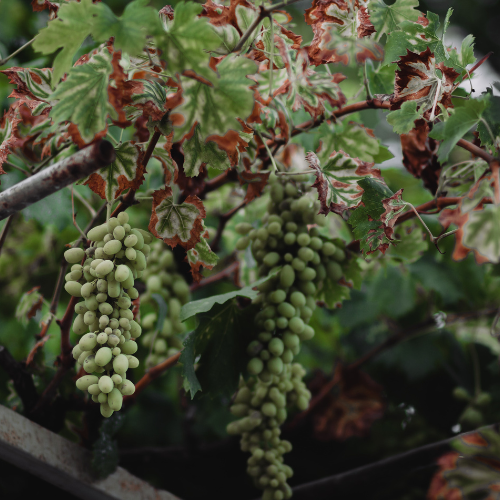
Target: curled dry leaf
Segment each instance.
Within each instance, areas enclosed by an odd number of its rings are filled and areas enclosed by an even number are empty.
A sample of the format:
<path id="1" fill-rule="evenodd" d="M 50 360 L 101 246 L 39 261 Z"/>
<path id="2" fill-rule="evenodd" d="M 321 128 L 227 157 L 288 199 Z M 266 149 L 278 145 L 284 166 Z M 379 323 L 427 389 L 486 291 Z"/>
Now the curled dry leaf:
<path id="1" fill-rule="evenodd" d="M 269 178 L 270 172 L 264 173 L 259 172 L 255 173 L 244 171 L 238 174 L 241 185 L 246 184 L 248 185 L 246 194 L 244 200 L 247 203 L 251 202 L 254 198 L 261 196 L 264 188 L 267 184 Z"/>
<path id="2" fill-rule="evenodd" d="M 153 192 L 152 214 L 148 228 L 150 232 L 173 248 L 178 244 L 186 250 L 194 248 L 196 244 L 200 242 L 203 233 L 205 232 L 203 222 L 206 215 L 205 209 L 201 200 L 196 196 L 189 195 L 180 205 L 175 203 L 171 187 L 164 188 Z"/>
<path id="3" fill-rule="evenodd" d="M 425 187 L 435 194 L 438 186 L 441 167 L 437 157 L 437 153 L 439 146 L 438 141 L 429 137 L 429 124 L 424 120 L 417 120 L 413 129 L 407 134 L 400 135 L 403 155 L 403 163 L 408 171 L 415 177 L 423 180 Z"/>
<path id="4" fill-rule="evenodd" d="M 383 398 L 383 388 L 364 372 L 338 363 L 332 380 L 319 370 L 309 385 L 312 395 L 313 406 L 310 412 L 314 428 L 315 438 L 322 440 L 336 440 L 343 441 L 354 436 L 362 437 L 368 434 L 373 423 L 383 416 L 386 405 Z M 327 385 L 333 387 L 314 405 L 315 397 L 322 393 L 322 389 Z"/>
<path id="5" fill-rule="evenodd" d="M 412 52 L 407 49 L 407 55 L 401 56 L 397 64 L 399 68 L 396 72 L 395 91 L 391 99 L 391 110 L 400 109 L 403 102 L 410 101 L 416 101 L 419 107 L 419 112 L 426 119 L 432 121 L 439 112 L 438 102 L 446 108 L 452 107 L 451 94 L 454 88 L 453 83 L 459 74 L 452 68 L 446 67 L 442 62 L 436 65 L 435 56 L 428 47 L 425 51 L 418 53 Z"/>

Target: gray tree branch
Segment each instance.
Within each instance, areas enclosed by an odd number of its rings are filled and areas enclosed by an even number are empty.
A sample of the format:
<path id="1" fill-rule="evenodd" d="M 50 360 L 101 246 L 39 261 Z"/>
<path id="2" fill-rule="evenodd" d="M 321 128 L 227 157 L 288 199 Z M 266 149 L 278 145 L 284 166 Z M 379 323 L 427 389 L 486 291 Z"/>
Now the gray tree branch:
<path id="1" fill-rule="evenodd" d="M 69 185 L 76 181 L 86 177 L 97 170 L 110 164 L 115 160 L 114 148 L 110 142 L 102 140 L 56 163 L 36 174 L 18 183 L 0 194 L 0 221 L 9 216 Z"/>

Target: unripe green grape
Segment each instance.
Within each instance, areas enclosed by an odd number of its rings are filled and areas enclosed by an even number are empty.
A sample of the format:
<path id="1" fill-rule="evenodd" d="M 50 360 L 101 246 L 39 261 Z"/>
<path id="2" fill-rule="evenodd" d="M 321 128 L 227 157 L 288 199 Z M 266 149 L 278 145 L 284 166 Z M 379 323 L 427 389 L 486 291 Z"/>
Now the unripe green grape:
<path id="1" fill-rule="evenodd" d="M 84 315 L 82 314 L 78 314 L 73 323 L 73 330 L 75 334 L 80 335 L 84 334 L 88 329 L 88 328 L 84 321 Z"/>
<path id="2" fill-rule="evenodd" d="M 127 331 L 130 330 L 131 326 L 130 325 L 130 321 L 126 318 L 121 317 L 119 320 L 120 327 L 125 330 Z"/>
<path id="3" fill-rule="evenodd" d="M 105 393 L 101 392 L 98 396 L 98 402 L 102 404 L 107 404 L 107 397 L 108 399 L 107 393 Z"/>
<path id="4" fill-rule="evenodd" d="M 276 324 L 277 328 L 282 329 L 286 329 L 288 325 L 288 319 L 282 316 L 281 316 L 276 319 Z"/>
<path id="5" fill-rule="evenodd" d="M 105 259 L 109 257 L 104 251 L 103 248 L 96 248 L 95 250 L 94 257 L 100 259 Z"/>
<path id="6" fill-rule="evenodd" d="M 120 392 L 125 396 L 129 396 L 135 393 L 135 387 L 132 382 L 128 380 L 124 380 L 120 389 Z"/>
<path id="7" fill-rule="evenodd" d="M 279 290 L 276 290 L 270 294 L 270 298 L 274 304 L 279 304 L 285 301 L 286 297 L 286 292 L 283 290 L 277 289 Z"/>
<path id="8" fill-rule="evenodd" d="M 113 233 L 115 228 L 121 225 L 117 217 L 112 217 L 110 218 L 109 218 L 106 225 L 107 227 L 108 233 Z"/>
<path id="9" fill-rule="evenodd" d="M 130 369 L 134 369 L 138 367 L 140 363 L 139 362 L 138 358 L 132 355 L 127 355 L 129 366 Z"/>
<path id="10" fill-rule="evenodd" d="M 296 241 L 296 234 L 291 232 L 287 232 L 289 233 L 286 233 L 283 240 L 285 244 L 289 246 L 293 245 Z"/>
<path id="11" fill-rule="evenodd" d="M 71 295 L 75 297 L 82 297 L 81 293 L 82 285 L 79 283 L 75 281 L 69 281 L 65 283 L 64 287 L 66 291 L 67 292 Z"/>
<path id="12" fill-rule="evenodd" d="M 136 235 L 134 234 L 130 234 L 125 238 L 124 243 L 125 247 L 129 247 L 127 248 L 133 247 L 138 243 L 138 239 Z"/>
<path id="13" fill-rule="evenodd" d="M 117 266 L 115 273 L 115 280 L 120 283 L 121 282 L 125 281 L 128 277 L 130 273 L 130 268 L 125 265 L 121 265 Z"/>
<path id="14" fill-rule="evenodd" d="M 272 336 L 272 334 L 268 332 L 262 332 L 258 334 L 258 340 L 260 340 L 262 342 L 268 342 L 271 340 Z"/>
<path id="15" fill-rule="evenodd" d="M 310 262 L 315 266 L 319 265 L 321 262 L 321 258 L 318 252 L 314 251 L 313 252 L 313 257 Z"/>
<path id="16" fill-rule="evenodd" d="M 100 366 L 104 366 L 108 364 L 111 360 L 112 358 L 112 353 L 110 348 L 105 346 L 102 346 L 97 352 L 95 356 L 95 359 L 96 365 Z"/>
<path id="17" fill-rule="evenodd" d="M 96 301 L 99 303 L 105 302 L 107 300 L 108 296 L 106 293 L 98 293 L 96 296 Z"/>
<path id="18" fill-rule="evenodd" d="M 138 290 L 133 287 L 130 288 L 128 288 L 127 291 L 131 300 L 136 300 L 139 296 Z"/>
<path id="19" fill-rule="evenodd" d="M 84 351 L 91 351 L 97 344 L 97 336 L 93 333 L 88 333 L 81 337 L 78 344 L 83 352 Z"/>
<path id="20" fill-rule="evenodd" d="M 267 349 L 263 349 L 259 354 L 260 358 L 264 361 L 266 361 L 270 359 L 272 357 Z"/>
<path id="21" fill-rule="evenodd" d="M 102 332 L 97 335 L 97 343 L 101 344 L 105 344 L 107 342 L 108 336 L 106 333 Z"/>
<path id="22" fill-rule="evenodd" d="M 68 281 L 76 281 L 80 280 L 83 274 L 83 271 L 81 270 L 70 271 L 69 275 L 65 275 L 70 278 L 68 279 L 66 280 Z"/>
<path id="23" fill-rule="evenodd" d="M 104 375 L 99 378 L 99 381 L 98 383 L 100 391 L 105 394 L 109 394 L 112 390 L 114 388 L 114 384 L 111 378 L 112 377 L 106 376 L 108 375 Z"/>
<path id="24" fill-rule="evenodd" d="M 90 268 L 95 270 L 100 263 L 104 262 L 104 259 L 95 259 L 91 262 L 90 267 Z"/>
<path id="25" fill-rule="evenodd" d="M 269 417 L 273 417 L 277 414 L 277 409 L 275 404 L 271 402 L 265 402 L 261 407 L 261 411 L 265 416 Z"/>
<path id="26" fill-rule="evenodd" d="M 93 373 L 97 367 L 96 362 L 95 364 L 95 359 L 94 355 L 89 355 L 84 361 L 82 366 L 84 370 L 88 373 Z"/>
<path id="27" fill-rule="evenodd" d="M 269 234 L 274 235 L 276 235 L 280 233 L 281 229 L 281 223 L 276 221 L 269 223 L 268 230 Z"/>
<path id="28" fill-rule="evenodd" d="M 94 322 L 96 318 L 96 315 L 94 311 L 87 311 L 84 315 L 84 323 L 87 325 L 92 325 Z"/>
<path id="29" fill-rule="evenodd" d="M 276 337 L 269 342 L 268 349 L 274 356 L 281 356 L 284 350 L 284 346 L 283 342 L 280 338 Z"/>
<path id="30" fill-rule="evenodd" d="M 266 365 L 267 368 L 272 374 L 277 375 L 281 374 L 283 370 L 283 362 L 280 357 L 274 357 L 269 360 Z"/>
<path id="31" fill-rule="evenodd" d="M 116 298 L 120 296 L 121 290 L 121 285 L 119 282 L 115 281 L 108 281 L 108 292 L 109 297 L 114 298 Z"/>
<path id="32" fill-rule="evenodd" d="M 107 344 L 113 347 L 117 346 L 120 342 L 120 340 L 116 335 L 113 334 L 109 335 L 108 334 Z"/>
<path id="33" fill-rule="evenodd" d="M 103 241 L 105 245 L 110 241 L 114 238 L 113 237 L 112 233 L 108 232 L 104 237 L 102 241 Z"/>
<path id="34" fill-rule="evenodd" d="M 315 284 L 311 281 L 302 281 L 299 285 L 300 290 L 306 295 L 315 295 L 317 291 Z"/>
<path id="35" fill-rule="evenodd" d="M 96 273 L 101 276 L 105 276 L 107 275 L 113 270 L 114 266 L 113 262 L 110 260 L 104 260 L 100 263 L 99 263 L 95 269 Z"/>
<path id="36" fill-rule="evenodd" d="M 335 245 L 332 243 L 328 241 L 324 243 L 321 250 L 323 254 L 324 255 L 328 257 L 334 255 L 337 249 Z"/>
<path id="37" fill-rule="evenodd" d="M 304 247 L 308 246 L 310 244 L 311 240 L 310 236 L 306 233 L 302 233 L 297 236 L 297 242 L 299 246 Z"/>
<path id="38" fill-rule="evenodd" d="M 90 385 L 97 384 L 99 380 L 97 376 L 93 375 L 85 375 L 81 377 L 76 381 L 76 387 L 79 389 L 83 391 L 87 390 Z"/>
<path id="39" fill-rule="evenodd" d="M 135 338 L 139 338 L 141 336 L 142 330 L 141 326 L 134 320 L 131 320 L 130 323 L 130 331 L 131 337 Z"/>
<path id="40" fill-rule="evenodd" d="M 115 411 L 119 411 L 121 409 L 123 402 L 123 397 L 122 393 L 116 388 L 113 388 L 111 392 L 108 395 L 108 401 L 107 401 L 110 408 Z"/>
<path id="41" fill-rule="evenodd" d="M 316 272 L 314 268 L 310 267 L 306 267 L 304 270 L 299 273 L 299 279 L 303 281 L 311 281 L 315 279 L 316 277 Z"/>
<path id="42" fill-rule="evenodd" d="M 136 251 L 134 248 L 130 247 L 125 249 L 125 254 L 124 254 L 128 260 L 132 261 L 136 260 L 136 255 L 137 257 Z"/>
<path id="43" fill-rule="evenodd" d="M 310 326 L 309 325 L 305 325 L 303 330 L 300 333 L 300 338 L 302 341 L 306 341 L 311 339 L 313 338 L 315 334 L 315 330 Z"/>
<path id="44" fill-rule="evenodd" d="M 64 257 L 67 262 L 71 264 L 75 264 L 80 262 L 85 256 L 85 253 L 83 249 L 79 248 L 73 248 L 66 250 L 64 253 Z"/>
<path id="45" fill-rule="evenodd" d="M 264 228 L 261 228 L 257 230 L 257 238 L 262 242 L 266 242 L 269 236 L 269 235 L 268 231 Z"/>
<path id="46" fill-rule="evenodd" d="M 263 361 L 257 357 L 253 357 L 249 362 L 247 366 L 247 371 L 253 375 L 257 375 L 261 373 L 264 367 Z"/>
<path id="47" fill-rule="evenodd" d="M 99 305 L 99 303 L 98 303 L 95 295 L 93 294 L 92 294 L 87 298 L 85 300 L 85 304 L 88 310 L 91 311 L 95 311 L 98 309 Z"/>
<path id="48" fill-rule="evenodd" d="M 294 307 L 288 302 L 284 302 L 278 305 L 278 311 L 280 315 L 285 317 L 286 318 L 291 318 L 295 315 L 296 311 Z"/>
<path id="49" fill-rule="evenodd" d="M 237 250 L 245 250 L 248 246 L 250 244 L 250 240 L 249 237 L 245 236 L 244 236 L 237 241 L 235 246 Z"/>
<path id="50" fill-rule="evenodd" d="M 113 370 L 120 375 L 124 375 L 129 367 L 129 363 L 127 357 L 123 354 L 119 354 L 121 355 L 116 356 L 113 361 Z"/>
<path id="51" fill-rule="evenodd" d="M 125 212 L 121 212 L 117 215 L 117 219 L 120 224 L 123 225 L 127 224 L 129 221 L 129 215 Z"/>
<path id="52" fill-rule="evenodd" d="M 306 263 L 302 260 L 296 257 L 292 260 L 291 265 L 295 271 L 301 272 L 302 271 L 306 268 Z"/>
<path id="53" fill-rule="evenodd" d="M 121 283 L 122 288 L 125 289 L 129 289 L 133 287 L 134 283 L 134 277 L 133 272 L 130 272 L 128 277 L 127 278 L 127 279 L 122 282 Z"/>
<path id="54" fill-rule="evenodd" d="M 275 321 L 271 319 L 267 319 L 264 323 L 264 329 L 270 332 L 274 331 L 274 330 L 276 326 Z"/>
<path id="55" fill-rule="evenodd" d="M 74 346 L 72 350 L 72 355 L 75 360 L 77 360 L 82 353 L 83 352 L 79 346 L 78 344 Z"/>
<path id="56" fill-rule="evenodd" d="M 137 350 L 137 344 L 136 342 L 131 340 L 127 340 L 123 345 L 122 343 L 121 349 L 123 354 L 134 354 Z"/>
<path id="57" fill-rule="evenodd" d="M 287 264 L 286 265 L 285 264 L 280 272 L 280 282 L 283 287 L 287 288 L 293 285 L 293 284 L 295 280 L 295 273 L 294 269 L 291 265 Z"/>
<path id="58" fill-rule="evenodd" d="M 88 298 L 93 293 L 94 289 L 94 287 L 92 283 L 86 283 L 81 286 L 81 296 L 84 298 Z"/>
<path id="59" fill-rule="evenodd" d="M 292 362 L 294 358 L 293 352 L 289 349 L 285 349 L 282 356 L 281 357 L 284 363 L 287 364 Z"/>
<path id="60" fill-rule="evenodd" d="M 116 304 L 122 309 L 127 309 L 131 306 L 131 302 L 130 298 L 122 296 L 116 301 Z"/>
<path id="61" fill-rule="evenodd" d="M 104 303 L 100 303 L 98 307 L 100 312 L 105 315 L 109 316 L 113 311 L 113 306 L 110 304 L 106 302 L 102 302 Z"/>
<path id="62" fill-rule="evenodd" d="M 306 410 L 308 407 L 309 403 L 308 399 L 304 396 L 299 396 L 296 403 L 297 408 L 302 411 Z"/>
<path id="63" fill-rule="evenodd" d="M 303 307 L 306 303 L 306 299 L 304 295 L 304 294 L 299 291 L 294 291 L 290 296 L 290 301 L 293 306 L 297 308 Z"/>
<path id="64" fill-rule="evenodd" d="M 113 237 L 117 240 L 122 240 L 125 236 L 125 230 L 122 225 L 117 225 L 113 230 Z"/>
<path id="65" fill-rule="evenodd" d="M 85 302 L 80 302 L 76 304 L 74 310 L 76 314 L 86 314 L 84 313 L 88 311 L 88 309 L 85 305 Z"/>
<path id="66" fill-rule="evenodd" d="M 307 247 L 302 247 L 298 250 L 297 254 L 300 259 L 305 262 L 308 262 L 312 260 L 314 256 L 314 254 L 313 250 Z"/>
<path id="67" fill-rule="evenodd" d="M 303 320 L 298 317 L 294 317 L 289 320 L 289 325 L 288 325 L 290 329 L 293 332 L 297 334 L 301 333 L 304 329 L 305 325 Z"/>
<path id="68" fill-rule="evenodd" d="M 101 391 L 98 385 L 98 383 L 96 383 L 89 386 L 88 389 L 89 394 L 93 395 L 97 395 L 96 396 L 101 393 Z"/>

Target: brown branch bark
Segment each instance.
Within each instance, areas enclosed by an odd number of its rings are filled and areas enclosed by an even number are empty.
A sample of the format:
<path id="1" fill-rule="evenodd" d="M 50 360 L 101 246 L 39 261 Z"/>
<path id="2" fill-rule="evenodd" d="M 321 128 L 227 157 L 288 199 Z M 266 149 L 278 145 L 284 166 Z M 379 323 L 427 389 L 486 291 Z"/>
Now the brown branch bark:
<path id="1" fill-rule="evenodd" d="M 5 218 L 48 196 L 80 179 L 86 177 L 95 171 L 113 162 L 115 158 L 114 147 L 107 141 L 100 141 L 88 147 L 79 151 L 73 155 L 58 162 L 18 183 L 0 194 L 0 220 Z"/>
<path id="2" fill-rule="evenodd" d="M 217 189 L 223 185 L 229 182 L 234 182 L 238 181 L 238 175 L 236 169 L 232 168 L 225 171 L 221 174 L 205 182 L 205 186 L 202 194 L 206 194 Z"/>
<path id="3" fill-rule="evenodd" d="M 223 231 L 228 221 L 242 208 L 248 203 L 244 200 L 242 203 L 224 214 L 219 215 L 219 222 L 216 234 L 210 244 L 211 249 L 215 252 L 219 251 L 219 246 Z"/>
<path id="4" fill-rule="evenodd" d="M 130 189 L 124 197 L 122 201 L 118 207 L 112 212 L 111 216 L 114 217 L 136 203 L 135 196 L 136 190 Z M 162 134 L 157 129 L 153 135 L 144 156 L 143 161 L 144 169 L 146 167 L 153 153 L 157 143 L 160 138 Z"/>
<path id="5" fill-rule="evenodd" d="M 370 109 L 390 109 L 390 103 L 387 101 L 382 101 L 378 99 L 371 99 L 362 101 L 344 107 L 334 112 L 330 115 L 330 118 L 335 119 L 359 111 Z M 483 159 L 490 164 L 492 162 L 497 158 L 470 142 L 463 139 L 460 139 L 457 144 L 459 146 L 470 152 L 474 155 Z M 326 117 L 321 117 L 315 120 L 309 120 L 295 127 L 291 134 L 292 137 L 313 128 L 318 126 L 325 121 Z"/>

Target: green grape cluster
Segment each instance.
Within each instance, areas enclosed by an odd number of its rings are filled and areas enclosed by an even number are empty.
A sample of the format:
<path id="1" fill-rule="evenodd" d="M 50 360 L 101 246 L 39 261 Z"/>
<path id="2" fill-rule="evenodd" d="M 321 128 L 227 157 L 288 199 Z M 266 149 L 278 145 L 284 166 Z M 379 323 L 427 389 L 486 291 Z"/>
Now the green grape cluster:
<path id="1" fill-rule="evenodd" d="M 156 330 L 158 315 L 155 311 L 143 316 L 141 323 L 144 331 L 141 341 L 143 346 L 150 350 L 150 354 L 146 360 L 146 366 L 151 367 L 178 353 L 182 348 L 182 340 L 177 336 L 185 332 L 185 324 L 180 321 L 181 306 L 188 302 L 190 298 L 190 291 L 189 286 L 183 276 L 177 272 L 177 268 L 173 253 L 162 241 L 156 240 L 151 246 L 151 253 L 148 259 L 148 267 L 143 276 L 146 286 L 146 292 L 141 295 L 141 304 L 153 303 L 152 295 L 157 294 L 161 296 L 167 305 L 167 313 L 160 331 Z"/>
<path id="2" fill-rule="evenodd" d="M 131 302 L 140 296 L 134 285 L 134 280 L 141 277 L 145 271 L 147 258 L 150 253 L 149 245 L 153 238 L 151 234 L 143 230 L 131 228 L 128 215 L 121 212 L 116 218 L 112 217 L 105 223 L 90 230 L 86 237 L 92 242 L 90 247 L 85 251 L 80 248 L 73 248 L 66 251 L 64 255 L 68 263 L 73 264 L 70 271 L 66 276 L 65 290 L 73 296 L 84 298 L 75 307 L 76 317 L 73 324 L 74 333 L 82 336 L 73 350 L 73 356 L 82 367 L 87 374 L 77 379 L 76 386 L 83 391 L 88 391 L 93 401 L 100 403 L 101 414 L 106 418 L 121 409 L 124 395 L 132 395 L 135 391 L 135 386 L 126 376 L 127 370 L 135 368 L 140 364 L 134 354 L 137 350 L 136 340 L 142 333 L 141 327 L 134 319 Z"/>
<path id="3" fill-rule="evenodd" d="M 300 351 L 301 343 L 312 338 L 315 332 L 308 323 L 316 307 L 316 297 L 325 285 L 326 280 L 336 283 L 344 275 L 340 263 L 345 260 L 346 254 L 339 245 L 322 236 L 316 225 L 325 224 L 325 217 L 317 215 L 319 206 L 306 192 L 305 186 L 300 183 L 277 180 L 271 185 L 271 200 L 261 228 L 257 229 L 246 223 L 237 225 L 236 230 L 243 235 L 236 246 L 241 250 L 251 244 L 252 253 L 258 265 L 258 276 L 275 275 L 259 286 L 259 295 L 254 301 L 262 308 L 255 318 L 256 338 L 248 345 L 247 352 L 250 358 L 247 369 L 251 376 L 247 383 L 243 379 L 230 411 L 240 419 L 228 425 L 228 433 L 241 435 L 241 449 L 250 453 L 247 472 L 254 480 L 256 486 L 263 490 L 263 500 L 280 500 L 290 498 L 292 493 L 287 481 L 293 472 L 290 467 L 284 464 L 283 455 L 291 450 L 291 443 L 280 438 L 280 425 L 286 420 L 288 408 L 294 407 L 304 411 L 308 406 L 311 395 L 303 381 L 305 370 L 292 360 Z"/>

